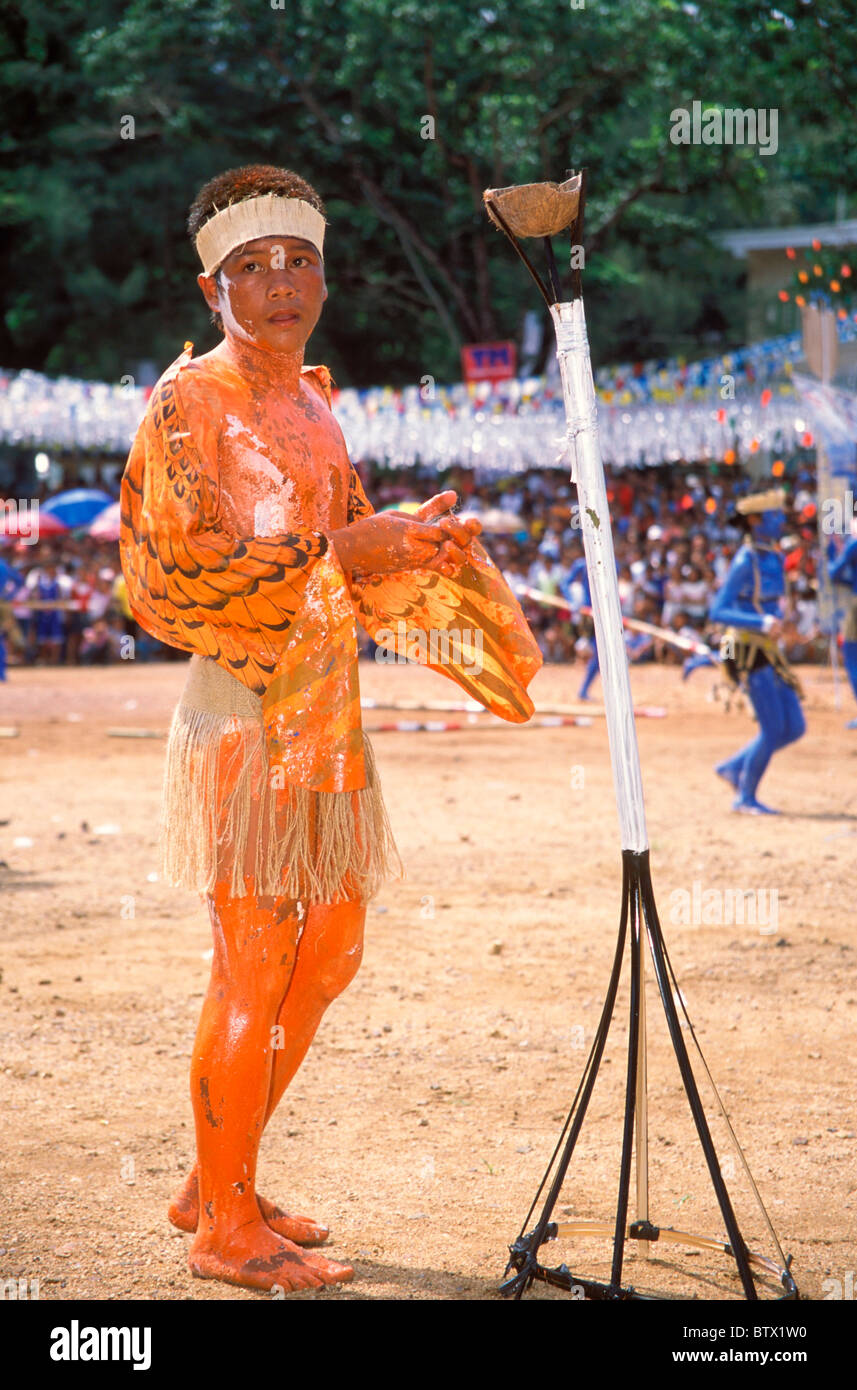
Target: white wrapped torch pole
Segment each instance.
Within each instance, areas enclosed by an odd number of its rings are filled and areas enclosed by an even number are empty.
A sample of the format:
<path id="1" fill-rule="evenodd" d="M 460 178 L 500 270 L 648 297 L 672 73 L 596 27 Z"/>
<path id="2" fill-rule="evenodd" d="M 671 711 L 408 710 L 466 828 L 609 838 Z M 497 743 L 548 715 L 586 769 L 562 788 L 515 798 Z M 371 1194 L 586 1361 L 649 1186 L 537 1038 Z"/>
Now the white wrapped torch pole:
<path id="1" fill-rule="evenodd" d="M 640 763 L 620 605 L 611 526 L 598 434 L 597 412 L 583 302 L 581 298 L 570 301 L 550 306 L 557 340 L 557 353 L 562 381 L 573 481 L 577 486 L 584 548 L 589 580 L 611 758 L 623 850 L 642 852 L 648 848 Z"/>

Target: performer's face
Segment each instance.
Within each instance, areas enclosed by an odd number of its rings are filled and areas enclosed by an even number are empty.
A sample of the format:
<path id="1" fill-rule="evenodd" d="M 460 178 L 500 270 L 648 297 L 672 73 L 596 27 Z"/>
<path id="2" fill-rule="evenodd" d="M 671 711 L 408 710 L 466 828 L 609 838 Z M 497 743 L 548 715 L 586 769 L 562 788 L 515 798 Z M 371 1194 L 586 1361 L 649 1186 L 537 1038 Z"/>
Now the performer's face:
<path id="1" fill-rule="evenodd" d="M 226 335 L 250 342 L 264 350 L 279 353 L 293 353 L 302 349 L 316 326 L 327 294 L 323 263 L 318 251 L 309 241 L 295 237 L 273 235 L 248 242 L 226 258 L 216 276 L 199 275 L 198 282 L 210 308 L 220 313 Z"/>

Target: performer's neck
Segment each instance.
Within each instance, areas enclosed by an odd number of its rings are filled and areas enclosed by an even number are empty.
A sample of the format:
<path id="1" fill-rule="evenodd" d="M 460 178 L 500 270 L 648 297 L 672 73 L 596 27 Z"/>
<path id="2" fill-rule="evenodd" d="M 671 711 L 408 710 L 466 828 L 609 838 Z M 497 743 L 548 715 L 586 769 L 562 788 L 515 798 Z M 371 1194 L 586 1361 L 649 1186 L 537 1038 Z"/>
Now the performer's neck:
<path id="1" fill-rule="evenodd" d="M 300 395 L 301 372 L 304 360 L 304 348 L 292 353 L 278 353 L 246 339 L 239 338 L 227 333 L 221 346 L 224 357 L 257 389 L 296 396 Z"/>

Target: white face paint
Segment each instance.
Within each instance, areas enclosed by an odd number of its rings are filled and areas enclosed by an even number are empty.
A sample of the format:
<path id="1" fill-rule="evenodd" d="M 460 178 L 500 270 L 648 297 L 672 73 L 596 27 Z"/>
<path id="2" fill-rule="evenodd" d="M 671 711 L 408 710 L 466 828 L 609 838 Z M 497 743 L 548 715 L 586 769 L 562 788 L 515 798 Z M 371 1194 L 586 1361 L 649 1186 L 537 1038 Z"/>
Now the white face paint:
<path id="1" fill-rule="evenodd" d="M 225 333 L 229 336 L 249 344 L 258 345 L 259 339 L 254 325 L 242 322 L 233 312 L 232 301 L 235 289 L 235 278 L 228 275 L 225 271 L 221 270 L 218 274 L 217 281 L 219 288 L 219 309 Z"/>

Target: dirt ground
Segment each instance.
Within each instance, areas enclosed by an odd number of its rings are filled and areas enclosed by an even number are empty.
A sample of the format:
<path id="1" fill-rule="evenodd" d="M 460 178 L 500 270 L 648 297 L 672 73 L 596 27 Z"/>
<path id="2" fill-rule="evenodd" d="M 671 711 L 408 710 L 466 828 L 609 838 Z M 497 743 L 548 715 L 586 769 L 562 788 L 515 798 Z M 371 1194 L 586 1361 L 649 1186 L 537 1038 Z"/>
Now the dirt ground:
<path id="1" fill-rule="evenodd" d="M 388 886 L 370 908 L 364 964 L 352 987 L 332 1006 L 306 1062 L 264 1136 L 259 1190 L 332 1226 L 329 1253 L 357 1267 L 352 1285 L 299 1298 L 496 1300 L 509 1246 L 520 1230 L 578 1084 L 607 984 L 619 921 L 620 849 L 604 722 L 596 699 L 587 725 L 515 728 L 481 715 L 456 732 L 376 732 L 373 742 L 408 878 Z M 202 899 L 157 881 L 155 855 L 164 736 L 185 676 L 183 663 L 12 672 L 0 692 L 0 724 L 19 733 L 0 740 L 2 936 L 0 1002 L 5 1138 L 0 1165 L 0 1278 L 38 1278 L 41 1299 L 239 1300 L 269 1297 L 190 1277 L 184 1237 L 166 1222 L 167 1199 L 195 1156 L 187 1065 L 208 970 L 209 926 Z M 677 669 L 636 668 L 632 680 L 639 705 L 664 707 L 665 717 L 638 720 L 656 901 L 687 1008 L 803 1297 L 825 1298 L 857 1268 L 855 873 L 857 736 L 842 727 L 854 712 L 848 690 L 837 713 L 830 672 L 804 669 L 808 736 L 773 759 L 761 795 L 784 815 L 756 820 L 730 814 L 730 792 L 711 766 L 753 735 L 749 712 L 713 700 L 710 671 L 682 685 Z M 648 986 L 651 1218 L 660 1225 L 722 1237 L 722 1225 L 687 1110 L 654 986 Z M 559 1220 L 614 1215 L 627 1027 L 621 993 L 607 1056 L 556 1213 Z M 629 1255 L 628 1280 L 683 1298 L 741 1297 L 728 1259 L 661 1243 L 652 1260 Z M 431 672 L 362 663 L 364 697 L 458 700 L 458 688 Z M 713 1123 L 723 1171 L 750 1246 L 773 1255 L 774 1245 L 749 1204 L 749 1181 Z M 542 1253 L 582 1275 L 605 1272 L 606 1243 L 560 1239 Z M 532 686 L 538 706 L 574 701 L 582 668 L 547 667 Z M 759 908 L 756 923 L 734 921 L 736 898 Z M 109 736 L 121 727 L 158 731 L 154 739 Z M 364 718 L 368 729 L 394 716 L 373 709 Z M 568 1297 L 537 1285 L 528 1298 Z"/>

